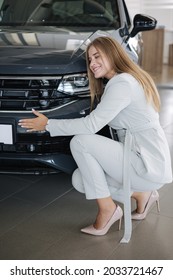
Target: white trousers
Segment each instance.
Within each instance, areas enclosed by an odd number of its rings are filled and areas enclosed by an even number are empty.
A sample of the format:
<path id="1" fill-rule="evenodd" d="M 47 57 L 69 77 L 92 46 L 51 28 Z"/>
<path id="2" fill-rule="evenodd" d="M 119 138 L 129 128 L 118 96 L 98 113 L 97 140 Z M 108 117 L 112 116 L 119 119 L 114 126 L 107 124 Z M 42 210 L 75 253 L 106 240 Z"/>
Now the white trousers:
<path id="1" fill-rule="evenodd" d="M 89 135 L 77 135 L 72 138 L 70 145 L 71 151 L 74 158 L 79 168 L 75 170 L 72 176 L 72 183 L 75 189 L 80 192 L 85 194 L 87 199 L 94 199 L 105 198 L 111 196 L 115 192 L 117 188 L 122 188 L 123 174 L 123 151 L 124 147 L 122 143 L 113 140 L 106 137 L 95 134 Z M 130 166 L 131 182 L 131 189 L 132 193 L 135 191 L 143 192 L 146 191 L 151 191 L 159 188 L 163 185 L 148 181 L 138 175 L 132 166 Z"/>

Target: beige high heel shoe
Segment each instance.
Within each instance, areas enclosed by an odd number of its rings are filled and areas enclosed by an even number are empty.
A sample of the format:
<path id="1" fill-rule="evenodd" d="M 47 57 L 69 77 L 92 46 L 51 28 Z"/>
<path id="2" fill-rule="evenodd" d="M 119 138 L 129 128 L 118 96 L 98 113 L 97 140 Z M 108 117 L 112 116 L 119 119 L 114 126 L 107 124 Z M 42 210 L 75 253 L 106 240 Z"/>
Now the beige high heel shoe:
<path id="1" fill-rule="evenodd" d="M 144 213 L 140 213 L 142 214 L 136 212 L 132 213 L 132 219 L 136 220 L 140 220 L 145 219 L 147 214 L 149 210 L 156 201 L 157 207 L 158 212 L 160 212 L 159 197 L 159 195 L 157 191 L 153 191 L 150 196 L 143 212 Z"/>
<path id="2" fill-rule="evenodd" d="M 92 235 L 99 235 L 97 236 L 105 235 L 113 224 L 117 221 L 119 220 L 119 231 L 121 228 L 121 221 L 123 214 L 123 212 L 120 206 L 117 206 L 116 210 L 115 211 L 110 219 L 104 228 L 99 230 L 99 229 L 94 228 L 94 227 L 95 226 L 91 225 L 82 229 L 81 228 L 81 232 Z"/>

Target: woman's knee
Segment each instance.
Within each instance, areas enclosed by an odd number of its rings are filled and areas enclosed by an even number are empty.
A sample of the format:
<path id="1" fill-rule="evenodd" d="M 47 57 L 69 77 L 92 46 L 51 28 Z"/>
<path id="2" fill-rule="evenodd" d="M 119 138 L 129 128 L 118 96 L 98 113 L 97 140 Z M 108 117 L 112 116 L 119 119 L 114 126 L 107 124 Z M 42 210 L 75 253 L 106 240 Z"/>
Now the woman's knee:
<path id="1" fill-rule="evenodd" d="M 85 135 L 76 135 L 71 139 L 70 143 L 70 147 L 71 151 L 76 150 L 81 150 L 81 148 L 85 148 L 84 144 L 86 137 Z"/>

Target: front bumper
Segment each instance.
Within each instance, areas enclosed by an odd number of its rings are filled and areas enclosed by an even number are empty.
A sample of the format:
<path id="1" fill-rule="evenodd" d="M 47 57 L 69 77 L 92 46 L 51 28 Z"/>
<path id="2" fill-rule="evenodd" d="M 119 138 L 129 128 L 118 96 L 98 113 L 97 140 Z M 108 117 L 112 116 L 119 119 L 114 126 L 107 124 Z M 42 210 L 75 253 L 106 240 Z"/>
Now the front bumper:
<path id="1" fill-rule="evenodd" d="M 24 118 L 32 117 L 33 116 L 32 112 L 0 112 L 0 124 L 6 124 L 4 125 L 12 124 L 14 129 L 14 139 L 13 144 L 5 143 L 5 144 L 0 141 L 0 173 L 31 173 L 36 174 L 58 172 L 60 171 L 71 174 L 76 167 L 76 165 L 73 159 L 71 154 L 69 145 L 70 141 L 73 136 L 63 136 L 51 137 L 49 132 L 33 133 L 26 133 L 26 130 L 22 128 L 17 125 L 19 119 Z M 78 118 L 87 114 L 88 114 L 89 103 L 89 99 L 83 99 L 79 98 L 76 102 L 73 102 L 55 110 L 51 110 L 43 113 L 50 118 Z M 3 137 L 1 135 L 0 139 Z"/>
<path id="2" fill-rule="evenodd" d="M 57 153 L 44 155 L 38 154 L 31 155 L 25 154 L 20 154 L 14 153 L 16 154 L 8 153 L 1 153 L 0 160 L 0 172 L 1 174 L 8 173 L 13 174 L 11 173 L 18 174 L 42 174 L 57 173 L 61 171 L 70 174 L 75 170 L 76 166 L 76 164 L 73 158 L 70 154 L 65 154 Z"/>

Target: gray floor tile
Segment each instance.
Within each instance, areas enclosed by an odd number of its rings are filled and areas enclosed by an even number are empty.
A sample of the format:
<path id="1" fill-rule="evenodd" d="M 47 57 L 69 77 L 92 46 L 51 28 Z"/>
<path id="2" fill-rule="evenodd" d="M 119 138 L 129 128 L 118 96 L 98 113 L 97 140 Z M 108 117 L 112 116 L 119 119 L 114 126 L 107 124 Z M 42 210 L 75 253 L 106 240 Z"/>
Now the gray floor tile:
<path id="1" fill-rule="evenodd" d="M 16 193 L 15 197 L 22 200 L 27 201 L 33 202 L 38 204 L 41 206 L 43 206 L 49 203 L 53 200 L 62 195 L 68 191 L 72 188 L 71 182 L 71 178 L 69 175 L 60 173 L 58 174 L 51 175 L 45 176 L 41 176 L 37 182 L 33 184 L 28 188 Z"/>
<path id="2" fill-rule="evenodd" d="M 38 206 L 36 204 L 32 203 L 24 202 L 20 200 L 14 198 L 10 198 L 0 203 L 0 236 L 9 231 L 26 219 L 29 217 L 38 210 Z M 1 255 L 1 251 L 0 253 Z"/>
<path id="3" fill-rule="evenodd" d="M 143 259 L 150 260 L 173 260 L 173 239 L 172 235 L 173 229 L 173 219 L 152 213 L 146 217 L 148 218 L 138 224 L 133 232 L 131 240 L 128 244 L 121 244 L 108 259 L 117 259 L 121 260 L 125 259 L 130 260 L 145 260 Z"/>
<path id="4" fill-rule="evenodd" d="M 7 234 L 0 238 L 0 260 L 24 260 L 37 259 L 41 252 L 42 252 L 47 248 L 48 248 L 53 244 L 37 239 L 37 237 L 33 238 L 32 239 L 29 235 L 20 233 L 21 234 L 14 232 L 16 231 L 11 231 L 11 232 Z"/>
<path id="5" fill-rule="evenodd" d="M 58 243 L 53 244 L 53 246 L 44 251 L 40 256 L 40 259 L 44 259 L 73 260 L 97 260 L 106 259 L 112 253 L 115 248 L 119 246 L 119 242 L 121 238 L 121 233 L 117 229 L 117 225 L 114 225 L 107 236 L 91 236 L 83 234 L 78 231 L 74 232 L 74 230 L 71 234 L 67 234 L 65 238 Z"/>
<path id="6" fill-rule="evenodd" d="M 30 182 L 31 181 L 26 180 L 23 176 L 14 176 L 4 175 L 0 175 L 0 201 L 1 201 L 7 198 L 12 196 L 16 193 L 17 193 L 26 188 L 27 188 Z"/>
<path id="7" fill-rule="evenodd" d="M 173 218 L 173 202 L 172 204 L 173 198 L 173 184 L 170 184 L 168 188 L 166 189 L 165 190 L 160 200 L 160 206 L 161 210 L 160 214 L 161 216 L 165 216 L 171 218 Z"/>
<path id="8" fill-rule="evenodd" d="M 84 222 L 91 219 L 95 214 L 95 203 L 91 202 L 88 205 L 88 212 L 86 205 L 87 203 L 83 196 L 81 197 L 79 193 L 74 190 L 69 191 L 71 192 L 66 193 L 63 197 L 55 199 L 53 202 L 42 208 L 34 215 L 24 221 L 14 228 L 17 232 L 21 232 L 30 234 L 30 236 L 37 236 L 39 239 L 47 241 L 52 241 L 56 242 L 70 233 L 75 231 L 76 233 L 76 228 L 81 226 L 82 228 Z M 90 223 L 94 221 L 88 221 Z"/>

